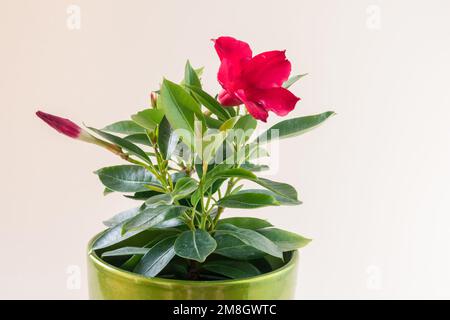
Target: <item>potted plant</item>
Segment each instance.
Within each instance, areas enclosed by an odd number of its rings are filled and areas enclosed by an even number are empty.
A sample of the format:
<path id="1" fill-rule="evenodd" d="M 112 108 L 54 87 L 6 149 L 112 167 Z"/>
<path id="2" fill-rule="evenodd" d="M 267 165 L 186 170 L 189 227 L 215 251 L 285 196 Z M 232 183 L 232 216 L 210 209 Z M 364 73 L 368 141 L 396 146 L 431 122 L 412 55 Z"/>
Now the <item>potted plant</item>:
<path id="1" fill-rule="evenodd" d="M 201 79 L 202 69 L 194 69 L 187 61 L 184 78 L 179 84 L 164 78 L 159 90 L 151 93 L 151 107 L 132 115 L 130 120 L 119 121 L 100 130 L 90 127 L 83 129 L 71 121 L 39 111 L 36 115 L 57 130 L 70 137 L 94 144 L 116 154 L 128 163 L 99 169 L 95 172 L 105 187 L 104 193 L 120 193 L 140 203 L 135 208 L 118 214 L 105 222 L 107 229 L 94 237 L 88 245 L 88 268 L 90 297 L 94 299 L 286 299 L 293 298 L 298 260 L 297 250 L 311 241 L 299 235 L 276 228 L 266 220 L 253 217 L 224 217 L 223 213 L 226 208 L 251 209 L 269 206 L 300 205 L 296 190 L 288 184 L 259 177 L 258 173 L 268 167 L 254 162 L 256 158 L 267 155 L 264 148 L 270 141 L 299 135 L 317 126 L 335 113 L 329 112 L 281 121 L 262 134 L 256 135 L 257 120 L 266 122 L 269 110 L 282 117 L 293 110 L 299 99 L 287 89 L 302 76 L 289 77 L 292 68 L 283 51 L 270 51 L 253 56 L 248 44 L 230 37 L 220 37 L 213 42 L 221 63 L 217 78 L 223 90 L 215 98 L 202 89 Z M 258 187 L 244 187 L 245 180 Z"/>

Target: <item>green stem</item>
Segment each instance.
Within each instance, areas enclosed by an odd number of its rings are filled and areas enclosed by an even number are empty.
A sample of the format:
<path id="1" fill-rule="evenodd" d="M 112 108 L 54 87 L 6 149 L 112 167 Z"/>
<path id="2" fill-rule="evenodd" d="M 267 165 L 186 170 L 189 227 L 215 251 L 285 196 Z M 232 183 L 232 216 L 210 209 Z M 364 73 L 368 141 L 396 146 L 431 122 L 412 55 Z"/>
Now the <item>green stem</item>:
<path id="1" fill-rule="evenodd" d="M 220 207 L 220 205 L 217 210 L 217 214 L 212 224 L 212 231 L 215 230 L 216 227 L 222 213 L 223 213 L 224 209 L 224 207 Z M 234 180 L 234 178 L 230 178 L 232 179 L 228 180 L 227 189 L 226 189 L 224 197 L 230 194 L 233 188 L 234 187 L 238 180 Z M 219 200 L 221 198 L 220 194 L 219 196 Z"/>
<path id="2" fill-rule="evenodd" d="M 186 213 L 183 214 L 183 215 L 185 219 L 185 222 L 190 229 L 194 231 L 195 231 L 195 227 L 193 218 Z M 194 214 L 195 214 L 195 210 L 192 210 Z"/>
<path id="3" fill-rule="evenodd" d="M 200 191 L 201 195 L 200 200 L 202 210 L 201 214 L 200 229 L 201 229 L 205 230 L 206 226 L 206 222 L 208 213 L 207 213 L 204 201 L 204 182 L 205 180 L 208 167 L 207 163 L 204 162 L 202 165 L 203 173 L 202 171 L 202 176 L 199 183 Z"/>
<path id="4" fill-rule="evenodd" d="M 200 200 L 202 212 L 201 213 L 202 215 L 200 225 L 200 229 L 204 230 L 206 225 L 206 219 L 207 215 L 206 213 L 204 199 L 203 195 L 204 191 L 203 189 L 203 185 L 202 182 L 200 186 L 201 190 L 201 196 Z"/>
<path id="5" fill-rule="evenodd" d="M 212 196 L 211 192 L 209 192 L 208 198 L 206 204 L 206 209 L 209 210 L 210 206 L 210 204 Z"/>
<path id="6" fill-rule="evenodd" d="M 217 212 L 217 214 L 212 224 L 212 228 L 211 228 L 213 232 L 215 230 L 218 222 L 222 213 L 223 213 L 224 209 L 224 207 L 218 207 Z"/>

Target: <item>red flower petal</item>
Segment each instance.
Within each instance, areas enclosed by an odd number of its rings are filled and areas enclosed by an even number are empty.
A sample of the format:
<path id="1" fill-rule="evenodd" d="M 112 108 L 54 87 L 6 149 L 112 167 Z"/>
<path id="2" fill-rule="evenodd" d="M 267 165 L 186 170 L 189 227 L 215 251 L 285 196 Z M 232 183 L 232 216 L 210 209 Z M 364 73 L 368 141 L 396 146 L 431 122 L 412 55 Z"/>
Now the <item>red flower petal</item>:
<path id="1" fill-rule="evenodd" d="M 243 59 L 250 59 L 252 56 L 252 52 L 249 46 L 246 42 L 241 41 L 231 37 L 220 37 L 214 40 L 215 46 L 216 51 L 219 56 L 220 60 L 226 59 L 236 61 Z"/>
<path id="2" fill-rule="evenodd" d="M 264 122 L 266 122 L 268 117 L 268 111 L 267 111 L 261 106 L 257 103 L 248 99 L 247 99 L 246 95 L 243 90 L 239 90 L 237 93 L 238 97 L 242 100 L 245 105 L 247 110 L 255 119 L 260 120 Z"/>
<path id="3" fill-rule="evenodd" d="M 291 71 L 291 63 L 286 59 L 285 51 L 270 51 L 259 54 L 251 58 L 252 53 L 248 44 L 230 37 L 219 37 L 215 42 L 215 48 L 221 61 L 221 65 L 218 74 L 218 79 L 224 90 L 219 95 L 218 99 L 221 104 L 225 106 L 232 106 L 237 105 L 241 102 L 245 104 L 248 111 L 253 117 L 259 120 L 266 121 L 268 117 L 268 112 L 271 111 L 282 117 L 294 109 L 296 104 L 300 99 L 286 89 L 282 88 L 282 84 L 287 80 Z"/>
<path id="4" fill-rule="evenodd" d="M 218 80 L 222 87 L 232 92 L 237 88 L 241 86 L 240 81 L 239 82 L 243 67 L 251 58 L 252 52 L 248 44 L 230 37 L 221 37 L 215 40 L 215 49 L 221 61 L 221 65 L 218 74 Z"/>
<path id="5" fill-rule="evenodd" d="M 248 111 L 255 119 L 260 120 L 267 123 L 268 113 L 266 110 L 255 103 L 251 101 L 246 101 L 245 104 L 246 108 Z"/>
<path id="6" fill-rule="evenodd" d="M 246 99 L 253 102 L 258 106 L 262 108 L 273 112 L 280 116 L 284 116 L 294 109 L 296 104 L 300 99 L 288 90 L 281 87 L 277 88 L 249 90 L 246 91 Z"/>
<path id="7" fill-rule="evenodd" d="M 240 78 L 241 70 L 240 64 L 234 63 L 228 59 L 224 59 L 221 63 L 218 73 L 217 78 L 222 87 L 227 90 L 233 92 L 237 88 L 241 86 L 240 82 Z"/>
<path id="8" fill-rule="evenodd" d="M 233 95 L 229 93 L 225 90 L 223 90 L 219 93 L 218 98 L 218 100 L 222 106 L 228 107 L 235 106 L 242 104 L 242 102 L 240 99 Z"/>
<path id="9" fill-rule="evenodd" d="M 285 51 L 270 51 L 259 54 L 254 57 L 246 64 L 241 76 L 244 79 L 248 86 L 264 89 L 266 88 L 279 87 L 287 80 L 291 71 L 291 64 L 286 58 Z"/>

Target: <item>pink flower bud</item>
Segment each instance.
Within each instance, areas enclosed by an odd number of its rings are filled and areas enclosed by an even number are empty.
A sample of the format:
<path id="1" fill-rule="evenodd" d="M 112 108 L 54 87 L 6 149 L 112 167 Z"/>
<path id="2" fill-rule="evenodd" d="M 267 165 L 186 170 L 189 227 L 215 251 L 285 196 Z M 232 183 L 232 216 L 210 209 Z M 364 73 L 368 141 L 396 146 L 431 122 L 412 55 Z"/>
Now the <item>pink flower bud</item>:
<path id="1" fill-rule="evenodd" d="M 88 142 L 95 143 L 95 138 L 86 131 L 70 120 L 46 113 L 41 111 L 37 111 L 36 115 L 50 126 L 59 132 L 67 136 L 75 139 L 82 140 Z"/>

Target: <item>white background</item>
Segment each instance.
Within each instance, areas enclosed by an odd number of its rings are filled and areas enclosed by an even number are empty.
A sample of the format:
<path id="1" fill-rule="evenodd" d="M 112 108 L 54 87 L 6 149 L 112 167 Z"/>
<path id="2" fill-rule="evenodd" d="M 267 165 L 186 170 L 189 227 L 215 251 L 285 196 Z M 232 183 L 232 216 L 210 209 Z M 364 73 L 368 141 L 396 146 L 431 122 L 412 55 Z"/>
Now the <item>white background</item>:
<path id="1" fill-rule="evenodd" d="M 35 118 L 34 113 L 38 108 L 99 127 L 124 118 L 148 105 L 148 93 L 157 87 L 163 75 L 176 81 L 182 77 L 185 60 L 189 58 L 194 65 L 206 67 L 204 79 L 207 88 L 215 93 L 219 88 L 216 79 L 218 60 L 209 39 L 222 35 L 232 35 L 250 43 L 255 53 L 276 49 L 286 49 L 295 73 L 310 74 L 292 89 L 302 100 L 290 117 L 334 110 L 339 114 L 316 130 L 296 139 L 283 141 L 280 146 L 280 167 L 275 179 L 297 186 L 304 204 L 299 207 L 268 208 L 250 212 L 254 216 L 268 218 L 272 223 L 315 239 L 302 251 L 297 295 L 299 299 L 322 298 L 450 298 L 450 203 L 450 155 L 449 146 L 450 92 L 449 88 L 450 26 L 448 1 L 365 0 L 265 1 L 111 1 L 101 0 L 45 1 L 3 0 L 0 5 L 0 63 L 1 167 L 0 298 L 87 299 L 85 256 L 87 240 L 102 229 L 101 220 L 136 204 L 117 195 L 102 197 L 102 187 L 92 172 L 102 166 L 121 163 L 113 155 L 58 135 Z M 81 29 L 71 29 L 66 10 L 71 3 L 81 8 Z M 280 121 L 272 114 L 270 124 Z"/>

